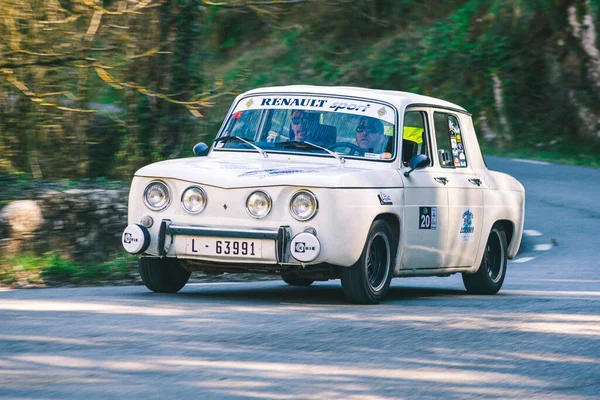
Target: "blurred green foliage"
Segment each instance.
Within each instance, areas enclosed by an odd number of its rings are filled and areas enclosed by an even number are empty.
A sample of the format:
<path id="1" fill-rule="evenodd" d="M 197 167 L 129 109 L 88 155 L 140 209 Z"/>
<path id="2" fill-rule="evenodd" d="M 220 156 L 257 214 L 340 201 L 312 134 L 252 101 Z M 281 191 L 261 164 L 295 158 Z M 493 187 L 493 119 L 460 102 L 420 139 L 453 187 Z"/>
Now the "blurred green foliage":
<path id="1" fill-rule="evenodd" d="M 219 6 L 200 0 L 163 0 L 126 2 L 80 2 L 45 0 L 0 0 L 0 34 L 8 40 L 0 42 L 0 170 L 46 179 L 106 177 L 128 180 L 138 167 L 156 160 L 191 155 L 191 145 L 214 136 L 234 94 L 251 87 L 284 84 L 350 85 L 415 92 L 456 102 L 471 111 L 484 145 L 492 151 L 556 154 L 556 159 L 591 165 L 598 164 L 598 138 L 600 134 L 600 72 L 599 39 L 600 0 L 343 0 L 286 2 L 276 1 L 252 5 L 240 0 L 225 1 Z M 590 51 L 589 42 L 595 42 L 596 52 Z M 69 110 L 96 110 L 90 113 Z"/>
<path id="2" fill-rule="evenodd" d="M 103 263 L 89 263 L 84 265 L 62 257 L 54 253 L 39 255 L 26 254 L 10 256 L 5 255 L 0 258 L 0 286 L 24 287 L 34 285 L 92 284 L 96 285 L 108 282 L 114 283 L 121 281 L 129 284 L 137 279 L 137 257 L 121 253 L 115 255 L 110 261 Z"/>
<path id="3" fill-rule="evenodd" d="M 414 92 L 457 102 L 472 112 L 484 153 L 495 154 L 600 167 L 600 0 L 378 0 L 268 1 L 250 5 L 245 0 L 228 0 L 213 6 L 203 0 L 104 1 L 0 0 L 0 131 L 0 208 L 12 198 L 33 196 L 41 188 L 124 187 L 113 179 L 129 180 L 136 169 L 148 163 L 172 157 L 190 156 L 193 144 L 213 138 L 235 94 L 257 86 L 296 84 L 348 85 Z M 108 263 L 81 265 L 51 253 L 42 255 L 3 256 L 0 260 L 0 284 L 17 285 L 130 281 L 135 273 L 135 257 L 121 254 Z"/>
<path id="4" fill-rule="evenodd" d="M 284 16 L 279 28 L 272 27 L 258 45 L 262 50 L 258 51 L 244 42 L 245 33 L 240 33 L 235 65 L 228 56 L 219 59 L 230 67 L 228 73 L 248 68 L 254 72 L 245 87 L 273 84 L 296 84 L 352 85 L 413 92 L 445 99 L 461 105 L 473 113 L 476 128 L 484 144 L 496 154 L 520 153 L 583 165 L 598 165 L 600 161 L 600 61 L 586 53 L 581 35 L 594 31 L 587 23 L 597 24 L 600 19 L 600 1 L 498 0 L 426 1 L 381 1 L 362 2 L 329 2 L 318 6 L 307 4 Z M 576 36 L 574 24 L 580 24 L 580 36 Z M 570 20 L 571 9 L 575 20 Z"/>

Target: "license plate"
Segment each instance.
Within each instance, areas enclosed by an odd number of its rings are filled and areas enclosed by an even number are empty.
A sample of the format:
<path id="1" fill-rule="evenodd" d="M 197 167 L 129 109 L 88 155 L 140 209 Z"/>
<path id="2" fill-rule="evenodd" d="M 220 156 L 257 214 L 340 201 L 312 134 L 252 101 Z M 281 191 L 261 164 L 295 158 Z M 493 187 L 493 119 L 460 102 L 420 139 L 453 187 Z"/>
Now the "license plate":
<path id="1" fill-rule="evenodd" d="M 258 240 L 235 239 L 186 237 L 186 253 L 192 255 L 222 256 L 227 257 L 258 258 L 262 258 L 262 242 Z"/>

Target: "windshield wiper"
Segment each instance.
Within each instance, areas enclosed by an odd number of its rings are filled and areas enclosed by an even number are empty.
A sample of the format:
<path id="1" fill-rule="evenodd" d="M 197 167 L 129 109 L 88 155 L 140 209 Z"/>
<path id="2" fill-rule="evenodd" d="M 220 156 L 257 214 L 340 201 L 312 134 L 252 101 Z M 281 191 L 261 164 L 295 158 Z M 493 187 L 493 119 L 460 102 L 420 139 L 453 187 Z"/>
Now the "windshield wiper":
<path id="1" fill-rule="evenodd" d="M 241 141 L 249 145 L 258 151 L 264 158 L 268 158 L 268 156 L 266 152 L 262 149 L 250 141 L 239 136 L 223 136 L 214 140 L 214 142 L 226 142 L 230 139 L 236 139 Z"/>
<path id="2" fill-rule="evenodd" d="M 312 147 L 313 148 L 319 149 L 324 151 L 336 158 L 341 164 L 345 164 L 345 159 L 339 155 L 339 154 L 319 145 L 306 141 L 291 141 L 287 142 L 282 142 L 278 143 L 278 145 L 282 145 L 284 147 L 289 147 L 289 145 L 293 145 L 299 147 L 303 145 L 307 145 Z"/>

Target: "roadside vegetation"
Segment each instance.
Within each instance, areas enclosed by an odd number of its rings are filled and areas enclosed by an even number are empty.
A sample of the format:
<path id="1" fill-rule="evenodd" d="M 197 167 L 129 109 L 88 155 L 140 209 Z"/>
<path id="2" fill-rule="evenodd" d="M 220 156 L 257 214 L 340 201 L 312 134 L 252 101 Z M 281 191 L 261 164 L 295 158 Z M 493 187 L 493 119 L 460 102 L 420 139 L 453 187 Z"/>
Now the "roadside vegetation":
<path id="1" fill-rule="evenodd" d="M 516 146 L 497 147 L 492 144 L 483 141 L 481 148 L 484 155 L 533 160 L 569 165 L 590 167 L 595 168 L 600 168 L 600 144 L 596 144 L 592 143 L 588 146 L 582 149 L 575 148 L 571 146 L 539 146 L 531 148 L 520 148 Z"/>
<path id="2" fill-rule="evenodd" d="M 257 30 L 249 21 L 252 17 L 238 12 L 216 13 L 214 27 L 237 27 L 233 29 L 221 28 L 224 35 L 214 37 L 210 71 L 227 80 L 251 70 L 245 86 L 250 87 L 278 84 L 299 84 L 346 85 L 408 91 L 445 99 L 463 106 L 473 114 L 480 141 L 488 154 L 533 158 L 556 162 L 596 167 L 600 166 L 600 39 L 597 35 L 600 10 L 600 1 L 527 1 L 454 0 L 450 1 L 384 1 L 308 4 L 299 7 L 298 12 L 288 14 L 267 30 L 256 19 L 254 24 L 263 27 Z"/>
<path id="3" fill-rule="evenodd" d="M 5 255 L 0 258 L 0 286 L 17 287 L 21 288 L 47 286 L 59 286 L 71 284 L 80 285 L 100 285 L 109 283 L 113 284 L 118 283 L 129 284 L 141 282 L 136 269 L 137 257 L 123 253 L 115 254 L 109 261 L 102 263 L 78 263 L 53 253 L 39 255 L 26 254 L 9 256 Z"/>
<path id="4" fill-rule="evenodd" d="M 76 179 L 60 179 L 52 181 L 40 179 L 35 179 L 29 174 L 21 172 L 8 172 L 0 170 L 0 211 L 10 200 L 21 199 L 37 199 L 43 190 L 57 190 L 59 191 L 73 189 L 128 189 L 130 182 L 110 179 L 103 177 Z"/>
<path id="5" fill-rule="evenodd" d="M 359 86 L 413 92 L 445 99 L 463 106 L 472 113 L 484 154 L 534 159 L 600 168 L 600 0 L 388 0 L 266 1 L 146 0 L 142 1 L 0 0 L 0 59 L 0 208 L 13 199 L 31 198 L 40 187 L 126 187 L 133 173 L 141 166 L 158 160 L 192 155 L 191 148 L 197 141 L 211 142 L 233 98 L 242 91 L 259 86 L 298 84 Z M 0 284 L 81 283 L 129 279 L 134 268 L 132 259 L 117 254 L 112 262 L 94 265 L 78 265 L 53 253 L 0 258 Z"/>
<path id="6" fill-rule="evenodd" d="M 190 155 L 192 146 L 199 141 L 210 141 L 236 93 L 256 86 L 294 84 L 349 85 L 415 92 L 456 102 L 472 112 L 483 147 L 496 154 L 521 154 L 597 167 L 600 132 L 600 101 L 599 0 L 426 0 L 394 0 L 262 1 L 256 4 L 240 0 L 213 2 L 202 0 L 99 1 L 93 2 L 40 0 L 0 1 L 0 31 L 7 40 L 0 42 L 0 169 L 48 180 L 106 177 L 128 181 L 137 168 L 155 160 Z"/>

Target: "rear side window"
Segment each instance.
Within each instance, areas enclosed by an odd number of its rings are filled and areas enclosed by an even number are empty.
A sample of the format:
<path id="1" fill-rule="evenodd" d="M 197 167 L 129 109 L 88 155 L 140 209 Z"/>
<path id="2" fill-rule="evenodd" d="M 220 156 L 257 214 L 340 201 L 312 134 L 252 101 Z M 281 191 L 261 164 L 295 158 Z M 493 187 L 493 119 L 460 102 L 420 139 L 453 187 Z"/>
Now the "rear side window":
<path id="1" fill-rule="evenodd" d="M 465 149 L 460 125 L 458 119 L 455 115 L 442 112 L 434 112 L 434 125 L 436 141 L 438 152 L 438 159 L 442 167 L 459 168 L 463 168 L 467 167 L 467 163 Z"/>

